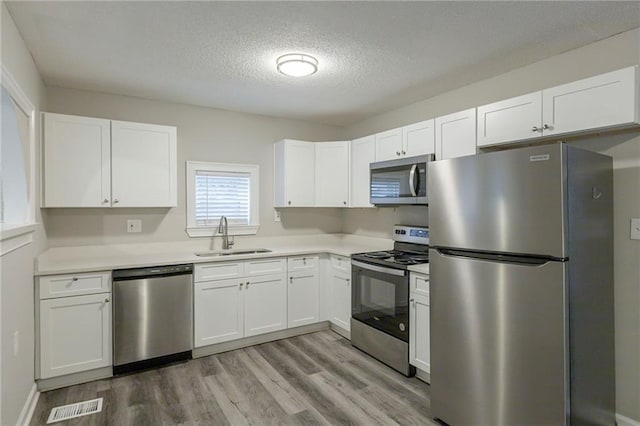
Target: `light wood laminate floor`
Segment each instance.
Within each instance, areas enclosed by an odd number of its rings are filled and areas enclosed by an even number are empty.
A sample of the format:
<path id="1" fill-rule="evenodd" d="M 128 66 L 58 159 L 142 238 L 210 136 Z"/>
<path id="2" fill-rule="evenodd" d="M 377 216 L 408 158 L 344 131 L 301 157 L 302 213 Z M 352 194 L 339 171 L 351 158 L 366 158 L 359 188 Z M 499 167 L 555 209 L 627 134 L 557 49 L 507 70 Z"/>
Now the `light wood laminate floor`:
<path id="1" fill-rule="evenodd" d="M 61 425 L 165 425 L 183 424 L 216 425 L 315 425 L 319 424 L 402 425 L 436 425 L 431 419 L 429 386 L 415 378 L 407 378 L 351 346 L 349 341 L 327 330 L 210 356 L 148 371 L 84 384 L 42 393 L 31 421 L 32 425 L 45 424 L 51 408 L 98 397 L 104 397 L 104 405 L 101 413 L 57 423 Z"/>

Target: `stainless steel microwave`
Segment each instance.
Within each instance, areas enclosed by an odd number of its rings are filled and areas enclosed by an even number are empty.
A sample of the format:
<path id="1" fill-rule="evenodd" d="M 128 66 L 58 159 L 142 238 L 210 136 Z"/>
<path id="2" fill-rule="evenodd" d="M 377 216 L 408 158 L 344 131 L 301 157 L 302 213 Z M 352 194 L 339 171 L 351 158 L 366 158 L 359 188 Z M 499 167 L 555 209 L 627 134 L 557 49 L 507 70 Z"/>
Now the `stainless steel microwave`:
<path id="1" fill-rule="evenodd" d="M 370 163 L 370 203 L 376 205 L 428 205 L 427 184 L 427 164 L 435 159 L 433 154 Z"/>

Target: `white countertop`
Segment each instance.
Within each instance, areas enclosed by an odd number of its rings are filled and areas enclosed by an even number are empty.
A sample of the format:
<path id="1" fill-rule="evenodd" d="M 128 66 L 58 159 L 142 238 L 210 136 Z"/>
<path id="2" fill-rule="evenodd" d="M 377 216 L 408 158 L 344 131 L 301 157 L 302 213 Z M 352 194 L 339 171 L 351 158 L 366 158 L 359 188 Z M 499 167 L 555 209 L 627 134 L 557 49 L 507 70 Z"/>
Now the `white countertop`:
<path id="1" fill-rule="evenodd" d="M 63 274 L 96 271 L 106 271 L 115 269 L 190 263 L 204 263 L 261 258 L 289 256 L 319 253 L 327 253 L 348 256 L 354 253 L 392 249 L 393 240 L 342 234 L 322 234 L 285 237 L 260 237 L 241 239 L 233 249 L 267 248 L 273 251 L 268 253 L 203 257 L 196 256 L 194 252 L 209 251 L 211 239 L 198 239 L 193 241 L 179 242 L 102 245 L 49 248 L 36 258 L 35 275 Z M 419 266 L 412 266 L 412 271 Z"/>
<path id="2" fill-rule="evenodd" d="M 408 266 L 409 271 L 414 272 L 416 272 L 428 275 L 429 273 L 429 263 L 425 263 L 425 264 L 414 265 Z"/>

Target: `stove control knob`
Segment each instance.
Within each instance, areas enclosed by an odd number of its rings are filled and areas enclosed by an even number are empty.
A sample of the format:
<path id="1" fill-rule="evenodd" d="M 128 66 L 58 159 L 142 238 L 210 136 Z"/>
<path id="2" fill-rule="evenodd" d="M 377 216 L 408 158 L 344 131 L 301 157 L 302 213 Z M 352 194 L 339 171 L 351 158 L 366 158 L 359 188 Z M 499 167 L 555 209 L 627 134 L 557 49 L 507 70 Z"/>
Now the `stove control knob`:
<path id="1" fill-rule="evenodd" d="M 406 330 L 405 324 L 404 323 L 400 323 L 399 326 L 400 331 L 403 332 Z"/>

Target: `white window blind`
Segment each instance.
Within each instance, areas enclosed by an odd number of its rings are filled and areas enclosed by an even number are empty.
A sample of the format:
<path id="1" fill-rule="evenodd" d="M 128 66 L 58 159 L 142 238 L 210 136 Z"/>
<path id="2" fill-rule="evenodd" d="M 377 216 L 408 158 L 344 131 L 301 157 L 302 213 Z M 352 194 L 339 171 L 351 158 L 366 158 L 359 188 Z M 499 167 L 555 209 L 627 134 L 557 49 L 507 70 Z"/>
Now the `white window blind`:
<path id="1" fill-rule="evenodd" d="M 251 221 L 250 195 L 251 191 L 251 173 L 222 172 L 197 170 L 195 178 L 195 214 L 196 226 L 217 226 L 222 215 L 227 218 L 229 225 L 249 225 Z"/>

